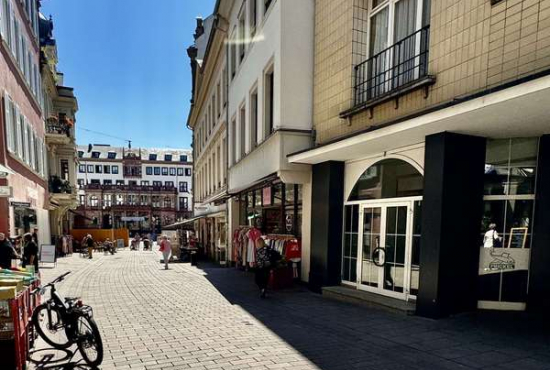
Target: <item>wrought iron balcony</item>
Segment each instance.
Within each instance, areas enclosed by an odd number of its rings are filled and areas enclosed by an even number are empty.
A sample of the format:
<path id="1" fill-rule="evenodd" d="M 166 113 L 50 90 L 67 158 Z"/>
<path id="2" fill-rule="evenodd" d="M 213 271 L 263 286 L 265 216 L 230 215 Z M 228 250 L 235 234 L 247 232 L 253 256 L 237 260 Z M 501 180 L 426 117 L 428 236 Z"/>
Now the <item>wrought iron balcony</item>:
<path id="1" fill-rule="evenodd" d="M 354 92 L 355 106 L 365 105 L 373 101 L 380 100 L 398 91 L 414 85 L 418 81 L 428 76 L 429 44 L 430 29 L 428 25 L 369 58 L 355 67 L 355 79 Z"/>

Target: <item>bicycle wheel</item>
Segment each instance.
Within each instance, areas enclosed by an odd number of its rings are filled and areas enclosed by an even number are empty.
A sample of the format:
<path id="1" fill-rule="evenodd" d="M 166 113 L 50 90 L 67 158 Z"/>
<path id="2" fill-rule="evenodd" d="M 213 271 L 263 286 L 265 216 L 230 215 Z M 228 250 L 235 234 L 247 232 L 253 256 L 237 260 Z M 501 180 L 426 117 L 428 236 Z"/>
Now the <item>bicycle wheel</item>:
<path id="1" fill-rule="evenodd" d="M 77 320 L 76 326 L 78 340 L 77 341 L 77 345 L 83 358 L 90 367 L 94 368 L 100 365 L 103 360 L 103 346 L 101 337 L 96 323 L 94 319 L 85 315 L 80 315 Z"/>
<path id="2" fill-rule="evenodd" d="M 50 307 L 46 304 L 41 304 L 34 310 L 32 318 L 32 323 L 40 337 L 48 344 L 57 349 L 65 349 L 73 345 L 67 335 L 65 324 L 62 319 L 62 316 L 57 307 Z"/>

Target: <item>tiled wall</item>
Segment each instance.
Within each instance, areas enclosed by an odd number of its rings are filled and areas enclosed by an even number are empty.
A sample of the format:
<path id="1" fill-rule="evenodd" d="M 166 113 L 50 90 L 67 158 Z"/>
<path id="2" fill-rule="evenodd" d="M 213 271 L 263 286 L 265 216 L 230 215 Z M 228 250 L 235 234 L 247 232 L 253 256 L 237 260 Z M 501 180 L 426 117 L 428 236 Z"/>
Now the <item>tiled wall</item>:
<path id="1" fill-rule="evenodd" d="M 436 82 L 429 90 L 427 99 L 422 89 L 400 97 L 397 109 L 394 101 L 390 101 L 374 108 L 372 119 L 369 112 L 362 112 L 353 116 L 348 120 L 339 118 L 339 113 L 352 107 L 353 66 L 357 61 L 357 48 L 362 46 L 360 31 L 366 0 L 316 0 L 316 29 L 314 103 L 314 122 L 319 144 L 403 117 L 460 97 L 505 83 L 550 68 L 550 0 L 503 0 L 492 6 L 490 0 L 431 0 L 429 74 L 436 76 Z"/>

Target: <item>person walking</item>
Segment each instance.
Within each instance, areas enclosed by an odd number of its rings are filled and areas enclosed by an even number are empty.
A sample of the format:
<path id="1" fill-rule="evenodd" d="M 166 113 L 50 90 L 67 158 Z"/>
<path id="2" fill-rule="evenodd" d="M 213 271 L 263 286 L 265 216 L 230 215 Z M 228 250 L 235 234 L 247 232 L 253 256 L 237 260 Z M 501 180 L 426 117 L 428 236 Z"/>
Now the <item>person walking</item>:
<path id="1" fill-rule="evenodd" d="M 502 238 L 501 238 L 496 230 L 497 226 L 495 223 L 491 223 L 487 232 L 485 233 L 483 241 L 483 247 L 486 248 L 500 248 L 502 245 Z"/>
<path id="2" fill-rule="evenodd" d="M 93 254 L 94 246 L 95 243 L 91 235 L 89 233 L 86 237 L 86 244 L 88 251 L 88 258 L 91 259 L 93 258 Z"/>
<path id="3" fill-rule="evenodd" d="M 165 270 L 168 270 L 168 265 L 171 253 L 171 244 L 166 235 L 162 235 L 164 236 L 161 236 L 160 251 L 162 252 L 165 265 Z"/>
<path id="4" fill-rule="evenodd" d="M 24 239 L 23 256 L 23 268 L 27 267 L 29 265 L 33 265 L 35 269 L 35 272 L 38 272 L 39 268 L 38 254 L 39 252 L 37 244 L 33 240 L 32 234 L 28 233 L 24 235 L 23 241 Z"/>
<path id="5" fill-rule="evenodd" d="M 16 251 L 12 245 L 6 237 L 4 233 L 0 233 L 0 268 L 7 269 L 11 268 L 11 263 L 12 259 L 16 259 L 20 258 Z"/>
<path id="6" fill-rule="evenodd" d="M 262 238 L 259 238 L 256 243 L 256 258 L 255 281 L 260 291 L 260 298 L 266 298 L 267 294 L 267 289 L 269 281 L 270 273 L 272 269 L 280 258 L 280 255 L 269 246 L 265 242 Z"/>

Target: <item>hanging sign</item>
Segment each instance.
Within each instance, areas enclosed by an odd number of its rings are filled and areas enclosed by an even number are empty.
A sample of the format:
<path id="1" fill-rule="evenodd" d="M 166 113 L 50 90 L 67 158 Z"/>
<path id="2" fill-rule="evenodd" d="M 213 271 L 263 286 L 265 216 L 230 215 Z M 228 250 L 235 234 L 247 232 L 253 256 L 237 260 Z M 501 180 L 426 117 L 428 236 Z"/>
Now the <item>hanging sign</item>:
<path id="1" fill-rule="evenodd" d="M 56 250 L 55 245 L 41 245 L 40 254 L 40 262 L 45 263 L 55 263 L 56 261 Z"/>
<path id="2" fill-rule="evenodd" d="M 508 244 L 508 248 L 525 248 L 526 241 L 527 237 L 528 229 L 527 227 L 519 227 L 517 228 L 511 228 L 510 230 L 510 234 Z"/>

